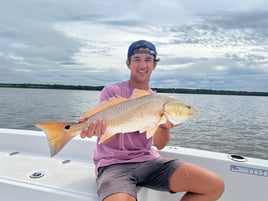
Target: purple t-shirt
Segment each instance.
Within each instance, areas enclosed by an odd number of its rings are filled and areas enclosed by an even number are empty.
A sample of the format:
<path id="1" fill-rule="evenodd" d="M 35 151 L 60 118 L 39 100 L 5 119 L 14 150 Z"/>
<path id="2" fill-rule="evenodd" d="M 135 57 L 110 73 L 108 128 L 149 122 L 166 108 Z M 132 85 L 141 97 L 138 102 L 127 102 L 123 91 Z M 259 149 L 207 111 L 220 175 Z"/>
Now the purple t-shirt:
<path id="1" fill-rule="evenodd" d="M 94 155 L 94 161 L 97 173 L 99 167 L 107 166 L 113 164 L 122 163 L 141 162 L 150 160 L 160 157 L 159 153 L 152 147 L 152 138 L 146 139 L 146 132 L 142 133 L 136 132 L 130 133 L 123 133 L 125 134 L 120 133 L 115 135 L 111 140 L 106 143 L 102 143 L 100 144 L 96 143 L 96 147 Z M 133 90 L 128 81 L 123 82 L 114 84 L 106 86 L 102 91 L 100 97 L 100 102 L 105 101 L 112 97 L 119 96 L 126 98 L 131 97 Z"/>

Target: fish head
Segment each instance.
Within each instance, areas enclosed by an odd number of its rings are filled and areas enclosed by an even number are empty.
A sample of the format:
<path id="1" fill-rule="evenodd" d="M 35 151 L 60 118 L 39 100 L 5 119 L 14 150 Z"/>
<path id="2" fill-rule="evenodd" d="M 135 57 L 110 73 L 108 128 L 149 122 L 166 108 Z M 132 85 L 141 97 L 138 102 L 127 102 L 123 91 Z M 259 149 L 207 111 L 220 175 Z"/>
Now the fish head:
<path id="1" fill-rule="evenodd" d="M 177 125 L 182 123 L 197 113 L 197 110 L 193 107 L 182 102 L 178 100 L 171 100 L 173 101 L 169 101 L 164 104 L 163 112 L 169 122 L 170 121 L 173 125 Z"/>

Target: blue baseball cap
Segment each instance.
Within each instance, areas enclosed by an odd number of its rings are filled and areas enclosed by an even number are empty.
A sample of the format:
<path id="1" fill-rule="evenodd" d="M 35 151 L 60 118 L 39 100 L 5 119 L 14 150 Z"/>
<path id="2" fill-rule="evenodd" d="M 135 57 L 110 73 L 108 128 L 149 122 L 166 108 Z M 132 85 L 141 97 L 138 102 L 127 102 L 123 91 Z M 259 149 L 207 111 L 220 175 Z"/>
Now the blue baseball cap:
<path id="1" fill-rule="evenodd" d="M 153 55 L 155 59 L 155 61 L 159 61 L 159 59 L 157 59 L 157 52 L 155 47 L 154 44 L 148 41 L 144 40 L 134 41 L 129 47 L 127 56 L 129 60 L 131 56 L 135 54 L 142 53 Z M 141 50 L 138 48 L 147 48 L 150 50 Z"/>

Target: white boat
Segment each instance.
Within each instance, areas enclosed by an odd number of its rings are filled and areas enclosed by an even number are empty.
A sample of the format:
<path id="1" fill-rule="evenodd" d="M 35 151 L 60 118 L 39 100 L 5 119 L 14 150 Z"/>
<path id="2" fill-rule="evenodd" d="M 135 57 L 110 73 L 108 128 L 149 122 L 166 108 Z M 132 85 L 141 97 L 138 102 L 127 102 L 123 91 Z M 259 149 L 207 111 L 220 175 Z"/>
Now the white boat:
<path id="1" fill-rule="evenodd" d="M 41 131 L 18 130 L 12 129 L 0 129 L 0 197 L 1 201 L 27 201 L 31 200 L 48 201 L 78 201 L 82 200 L 91 201 L 97 201 L 98 197 L 96 192 L 94 164 L 92 159 L 96 138 L 86 139 L 75 138 L 68 143 L 59 154 L 54 157 L 49 157 L 49 150 L 46 135 Z M 178 147 L 167 147 L 159 152 L 165 157 L 179 158 L 183 160 L 191 162 L 215 171 L 222 176 L 225 182 L 225 191 L 220 201 L 268 201 L 268 161 L 254 158 L 249 158 L 233 154 L 228 154 Z M 138 200 L 141 201 L 178 201 L 183 193 L 172 194 L 164 192 L 155 191 L 144 187 L 139 187 L 138 192 Z"/>

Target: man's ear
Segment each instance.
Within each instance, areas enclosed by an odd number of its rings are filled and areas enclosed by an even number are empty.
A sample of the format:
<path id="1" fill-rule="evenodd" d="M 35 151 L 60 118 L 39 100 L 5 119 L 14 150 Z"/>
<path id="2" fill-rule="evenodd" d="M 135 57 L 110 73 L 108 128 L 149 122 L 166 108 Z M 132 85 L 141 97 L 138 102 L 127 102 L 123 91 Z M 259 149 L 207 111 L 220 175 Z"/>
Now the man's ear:
<path id="1" fill-rule="evenodd" d="M 157 62 L 154 62 L 154 70 L 156 68 L 157 64 Z"/>
<path id="2" fill-rule="evenodd" d="M 130 69 L 130 60 L 128 59 L 127 58 L 126 63 L 127 67 Z"/>

